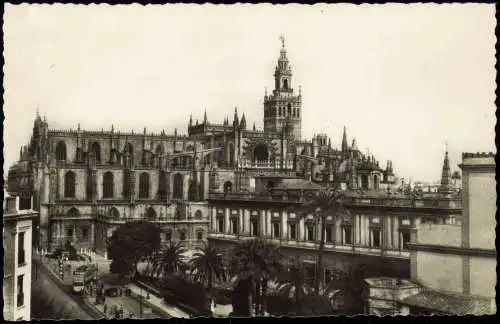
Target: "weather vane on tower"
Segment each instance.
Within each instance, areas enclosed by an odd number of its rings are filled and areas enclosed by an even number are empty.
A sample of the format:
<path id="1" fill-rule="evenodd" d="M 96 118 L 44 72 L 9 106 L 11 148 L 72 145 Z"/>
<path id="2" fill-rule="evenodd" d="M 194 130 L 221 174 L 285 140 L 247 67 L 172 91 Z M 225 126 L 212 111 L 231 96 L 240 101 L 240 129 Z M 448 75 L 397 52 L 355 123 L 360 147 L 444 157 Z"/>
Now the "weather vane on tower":
<path id="1" fill-rule="evenodd" d="M 284 45 L 285 39 L 282 33 L 279 38 L 281 40 L 282 44 L 282 48 L 286 47 Z"/>

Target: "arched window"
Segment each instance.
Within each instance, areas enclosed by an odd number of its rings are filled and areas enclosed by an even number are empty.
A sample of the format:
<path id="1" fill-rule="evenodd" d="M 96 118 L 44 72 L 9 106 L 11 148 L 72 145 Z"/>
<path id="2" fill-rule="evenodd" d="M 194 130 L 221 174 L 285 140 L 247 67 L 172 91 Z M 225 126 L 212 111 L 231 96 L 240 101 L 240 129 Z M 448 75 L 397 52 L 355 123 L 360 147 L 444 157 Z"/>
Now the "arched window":
<path id="1" fill-rule="evenodd" d="M 114 207 L 112 207 L 109 211 L 109 216 L 114 220 L 119 220 L 120 216 L 120 214 L 118 210 Z"/>
<path id="2" fill-rule="evenodd" d="M 100 146 L 98 142 L 94 142 L 92 145 L 92 152 L 95 159 L 96 163 L 101 163 L 101 153 Z"/>
<path id="3" fill-rule="evenodd" d="M 157 215 L 155 210 L 151 207 L 149 207 L 146 211 L 146 216 L 147 220 L 153 220 L 155 219 Z"/>
<path id="4" fill-rule="evenodd" d="M 197 233 L 197 239 L 198 241 L 202 241 L 203 239 L 203 232 L 202 230 L 198 230 Z"/>
<path id="5" fill-rule="evenodd" d="M 290 103 L 288 103 L 287 110 L 287 116 L 290 116 L 288 117 L 292 116 L 292 108 Z"/>
<path id="6" fill-rule="evenodd" d="M 373 182 L 374 180 L 374 189 L 378 189 L 379 187 L 379 180 L 377 175 L 374 175 Z"/>
<path id="7" fill-rule="evenodd" d="M 368 188 L 368 176 L 366 175 L 361 175 L 361 183 L 362 189 L 363 189 L 367 190 Z"/>
<path id="8" fill-rule="evenodd" d="M 228 148 L 229 150 L 228 155 L 229 161 L 228 161 L 230 166 L 232 166 L 234 163 L 234 155 L 235 157 L 234 147 L 233 143 L 230 143 Z"/>
<path id="9" fill-rule="evenodd" d="M 114 180 L 113 173 L 111 172 L 106 172 L 103 176 L 103 198 L 112 198 L 114 195 Z"/>
<path id="10" fill-rule="evenodd" d="M 288 80 L 286 79 L 284 79 L 283 84 L 283 88 L 286 90 L 288 90 Z"/>
<path id="11" fill-rule="evenodd" d="M 182 175 L 178 173 L 174 175 L 173 184 L 173 198 L 176 199 L 182 199 L 183 197 L 183 182 Z"/>
<path id="12" fill-rule="evenodd" d="M 71 171 L 69 171 L 65 174 L 64 181 L 64 196 L 67 198 L 74 198 L 75 196 L 75 173 Z"/>
<path id="13" fill-rule="evenodd" d="M 80 213 L 78 209 L 74 207 L 73 207 L 67 212 L 67 216 L 70 217 L 76 217 L 80 216 Z"/>
<path id="14" fill-rule="evenodd" d="M 61 141 L 59 141 L 56 147 L 56 160 L 59 161 L 65 161 L 66 159 L 66 147 L 65 142 Z"/>
<path id="15" fill-rule="evenodd" d="M 202 219 L 203 215 L 201 211 L 202 210 L 197 210 L 195 213 L 195 219 Z"/>
<path id="16" fill-rule="evenodd" d="M 159 179 L 158 194 L 158 198 L 162 200 L 166 199 L 167 197 L 168 187 L 167 180 L 167 176 L 166 172 L 162 170 L 159 174 Z"/>
<path id="17" fill-rule="evenodd" d="M 145 172 L 140 175 L 139 184 L 139 198 L 149 198 L 149 174 Z"/>

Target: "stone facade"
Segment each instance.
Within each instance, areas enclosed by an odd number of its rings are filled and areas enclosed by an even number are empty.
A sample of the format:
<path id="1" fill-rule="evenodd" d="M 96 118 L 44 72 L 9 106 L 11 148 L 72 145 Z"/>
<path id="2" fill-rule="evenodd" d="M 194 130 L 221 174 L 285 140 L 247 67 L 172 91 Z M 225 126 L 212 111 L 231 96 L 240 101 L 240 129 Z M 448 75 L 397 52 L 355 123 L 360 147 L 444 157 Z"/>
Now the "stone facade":
<path id="1" fill-rule="evenodd" d="M 3 280 L 3 298 L 4 304 L 3 311 L 4 319 L 8 321 L 30 321 L 31 299 L 32 247 L 33 220 L 37 214 L 34 210 L 28 209 L 20 208 L 19 203 L 19 197 L 11 197 L 4 191 L 3 220 L 3 238 L 4 256 L 3 271 L 4 275 Z"/>
<path id="2" fill-rule="evenodd" d="M 144 219 L 157 223 L 162 228 L 162 238 L 186 241 L 192 248 L 207 238 L 226 243 L 237 239 L 234 234 L 250 236 L 254 220 L 258 222 L 260 236 L 279 241 L 293 253 L 313 255 L 321 229 L 308 221 L 287 215 L 284 208 L 304 201 L 310 193 L 338 182 L 349 193 L 353 218 L 341 221 L 332 218 L 328 225 L 327 248 L 332 263 L 341 255 L 349 255 L 346 260 L 361 255 L 370 260 L 392 260 L 408 264 L 408 253 L 404 247 L 416 216 L 438 223 L 460 212 L 460 202 L 448 196 L 444 202 L 437 199 L 422 199 L 396 187 L 394 170 L 391 160 L 382 167 L 376 158 L 359 150 L 355 139 L 350 142 L 344 127 L 341 147 L 334 148 L 328 135 L 317 134 L 310 141 L 302 139 L 302 93 L 293 89 L 292 72 L 283 42 L 274 75 L 275 89 L 264 97 L 264 130 L 248 129 L 245 115 L 235 108 L 232 122 L 226 117 L 222 123 L 211 122 L 205 112 L 202 122 L 189 118 L 186 135 L 179 134 L 176 129 L 172 132 L 150 133 L 146 128 L 140 133 L 117 131 L 112 124 L 108 130 L 84 130 L 79 126 L 70 130 L 50 129 L 47 120 L 36 114 L 30 143 L 20 150 L 20 161 L 9 171 L 9 190 L 20 195 L 24 192 L 33 195 L 36 209 L 40 211 L 40 235 L 42 246 L 53 248 L 69 240 L 79 247 L 105 249 L 107 239 L 115 228 L 126 221 Z"/>

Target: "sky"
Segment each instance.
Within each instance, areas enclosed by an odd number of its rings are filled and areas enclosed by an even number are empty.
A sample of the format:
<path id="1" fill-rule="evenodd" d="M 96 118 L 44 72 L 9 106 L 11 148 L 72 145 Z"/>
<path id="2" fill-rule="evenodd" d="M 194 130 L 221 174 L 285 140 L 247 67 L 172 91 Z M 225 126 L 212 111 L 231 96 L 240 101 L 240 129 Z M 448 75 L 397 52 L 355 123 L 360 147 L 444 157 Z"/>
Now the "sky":
<path id="1" fill-rule="evenodd" d="M 496 151 L 495 144 L 495 8 L 493 4 L 333 5 L 171 5 L 155 6 L 125 5 L 7 5 L 4 14 L 4 173 L 18 159 L 20 147 L 29 141 L 37 108 L 42 116 L 46 116 L 50 128 L 76 129 L 79 122 L 83 129 L 96 130 L 113 128 L 124 131 L 172 132 L 186 133 L 190 113 L 201 122 L 206 109 L 209 121 L 222 122 L 227 115 L 231 121 L 235 107 L 245 114 L 249 127 L 255 122 L 257 128 L 263 128 L 263 98 L 266 85 L 270 92 L 274 86 L 273 75 L 281 45 L 279 37 L 283 35 L 293 73 L 292 88 L 302 88 L 302 132 L 304 138 L 311 139 L 314 134 L 325 133 L 332 137 L 332 145 L 341 146 L 342 127 L 346 126 L 349 143 L 355 137 L 359 148 L 376 156 L 383 167 L 390 158 L 397 175 L 414 180 L 435 181 L 440 178 L 446 142 L 453 170 L 458 170 L 462 152 Z"/>

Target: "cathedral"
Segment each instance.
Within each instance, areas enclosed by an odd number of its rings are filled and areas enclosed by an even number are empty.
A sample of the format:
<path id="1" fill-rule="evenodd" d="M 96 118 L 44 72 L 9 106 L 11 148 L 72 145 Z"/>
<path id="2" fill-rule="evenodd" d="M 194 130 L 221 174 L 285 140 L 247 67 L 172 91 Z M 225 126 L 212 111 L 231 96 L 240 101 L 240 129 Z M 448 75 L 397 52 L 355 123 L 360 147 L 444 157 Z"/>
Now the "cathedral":
<path id="1" fill-rule="evenodd" d="M 89 248 L 106 252 L 106 240 L 119 225 L 132 220 L 144 219 L 159 224 L 163 241 L 174 240 L 182 241 L 191 249 L 220 232 L 233 232 L 228 222 L 217 225 L 219 206 L 222 200 L 241 207 L 242 202 L 237 195 L 270 195 L 268 200 L 282 188 L 296 189 L 299 196 L 306 190 L 316 190 L 337 184 L 344 190 L 360 195 L 374 193 L 387 197 L 393 193 L 397 184 L 391 160 L 382 166 L 374 156 L 365 154 L 358 149 L 355 139 L 348 140 L 346 129 L 343 130 L 341 147 L 335 148 L 327 135 L 320 134 L 307 141 L 302 138 L 302 93 L 294 89 L 293 74 L 283 39 L 274 75 L 274 88 L 271 93 L 264 93 L 263 106 L 264 113 L 263 130 L 248 126 L 245 114 L 234 108 L 232 120 L 226 117 L 222 122 L 210 121 L 205 111 L 203 121 L 199 122 L 189 118 L 186 134 L 178 133 L 177 128 L 172 132 L 150 133 L 146 128 L 140 133 L 116 131 L 113 126 L 106 130 L 84 130 L 78 125 L 74 130 L 51 129 L 45 117 L 36 116 L 30 143 L 20 149 L 19 162 L 10 168 L 8 179 L 9 192 L 21 196 L 21 203 L 28 203 L 33 196 L 33 207 L 40 212 L 38 242 L 41 247 L 52 249 L 68 241 L 81 248 Z M 456 214 L 457 210 L 453 208 L 443 214 Z M 248 227 L 241 232 L 257 234 Z M 258 209 L 265 208 L 258 202 Z M 282 195 L 279 199 L 289 199 Z"/>

